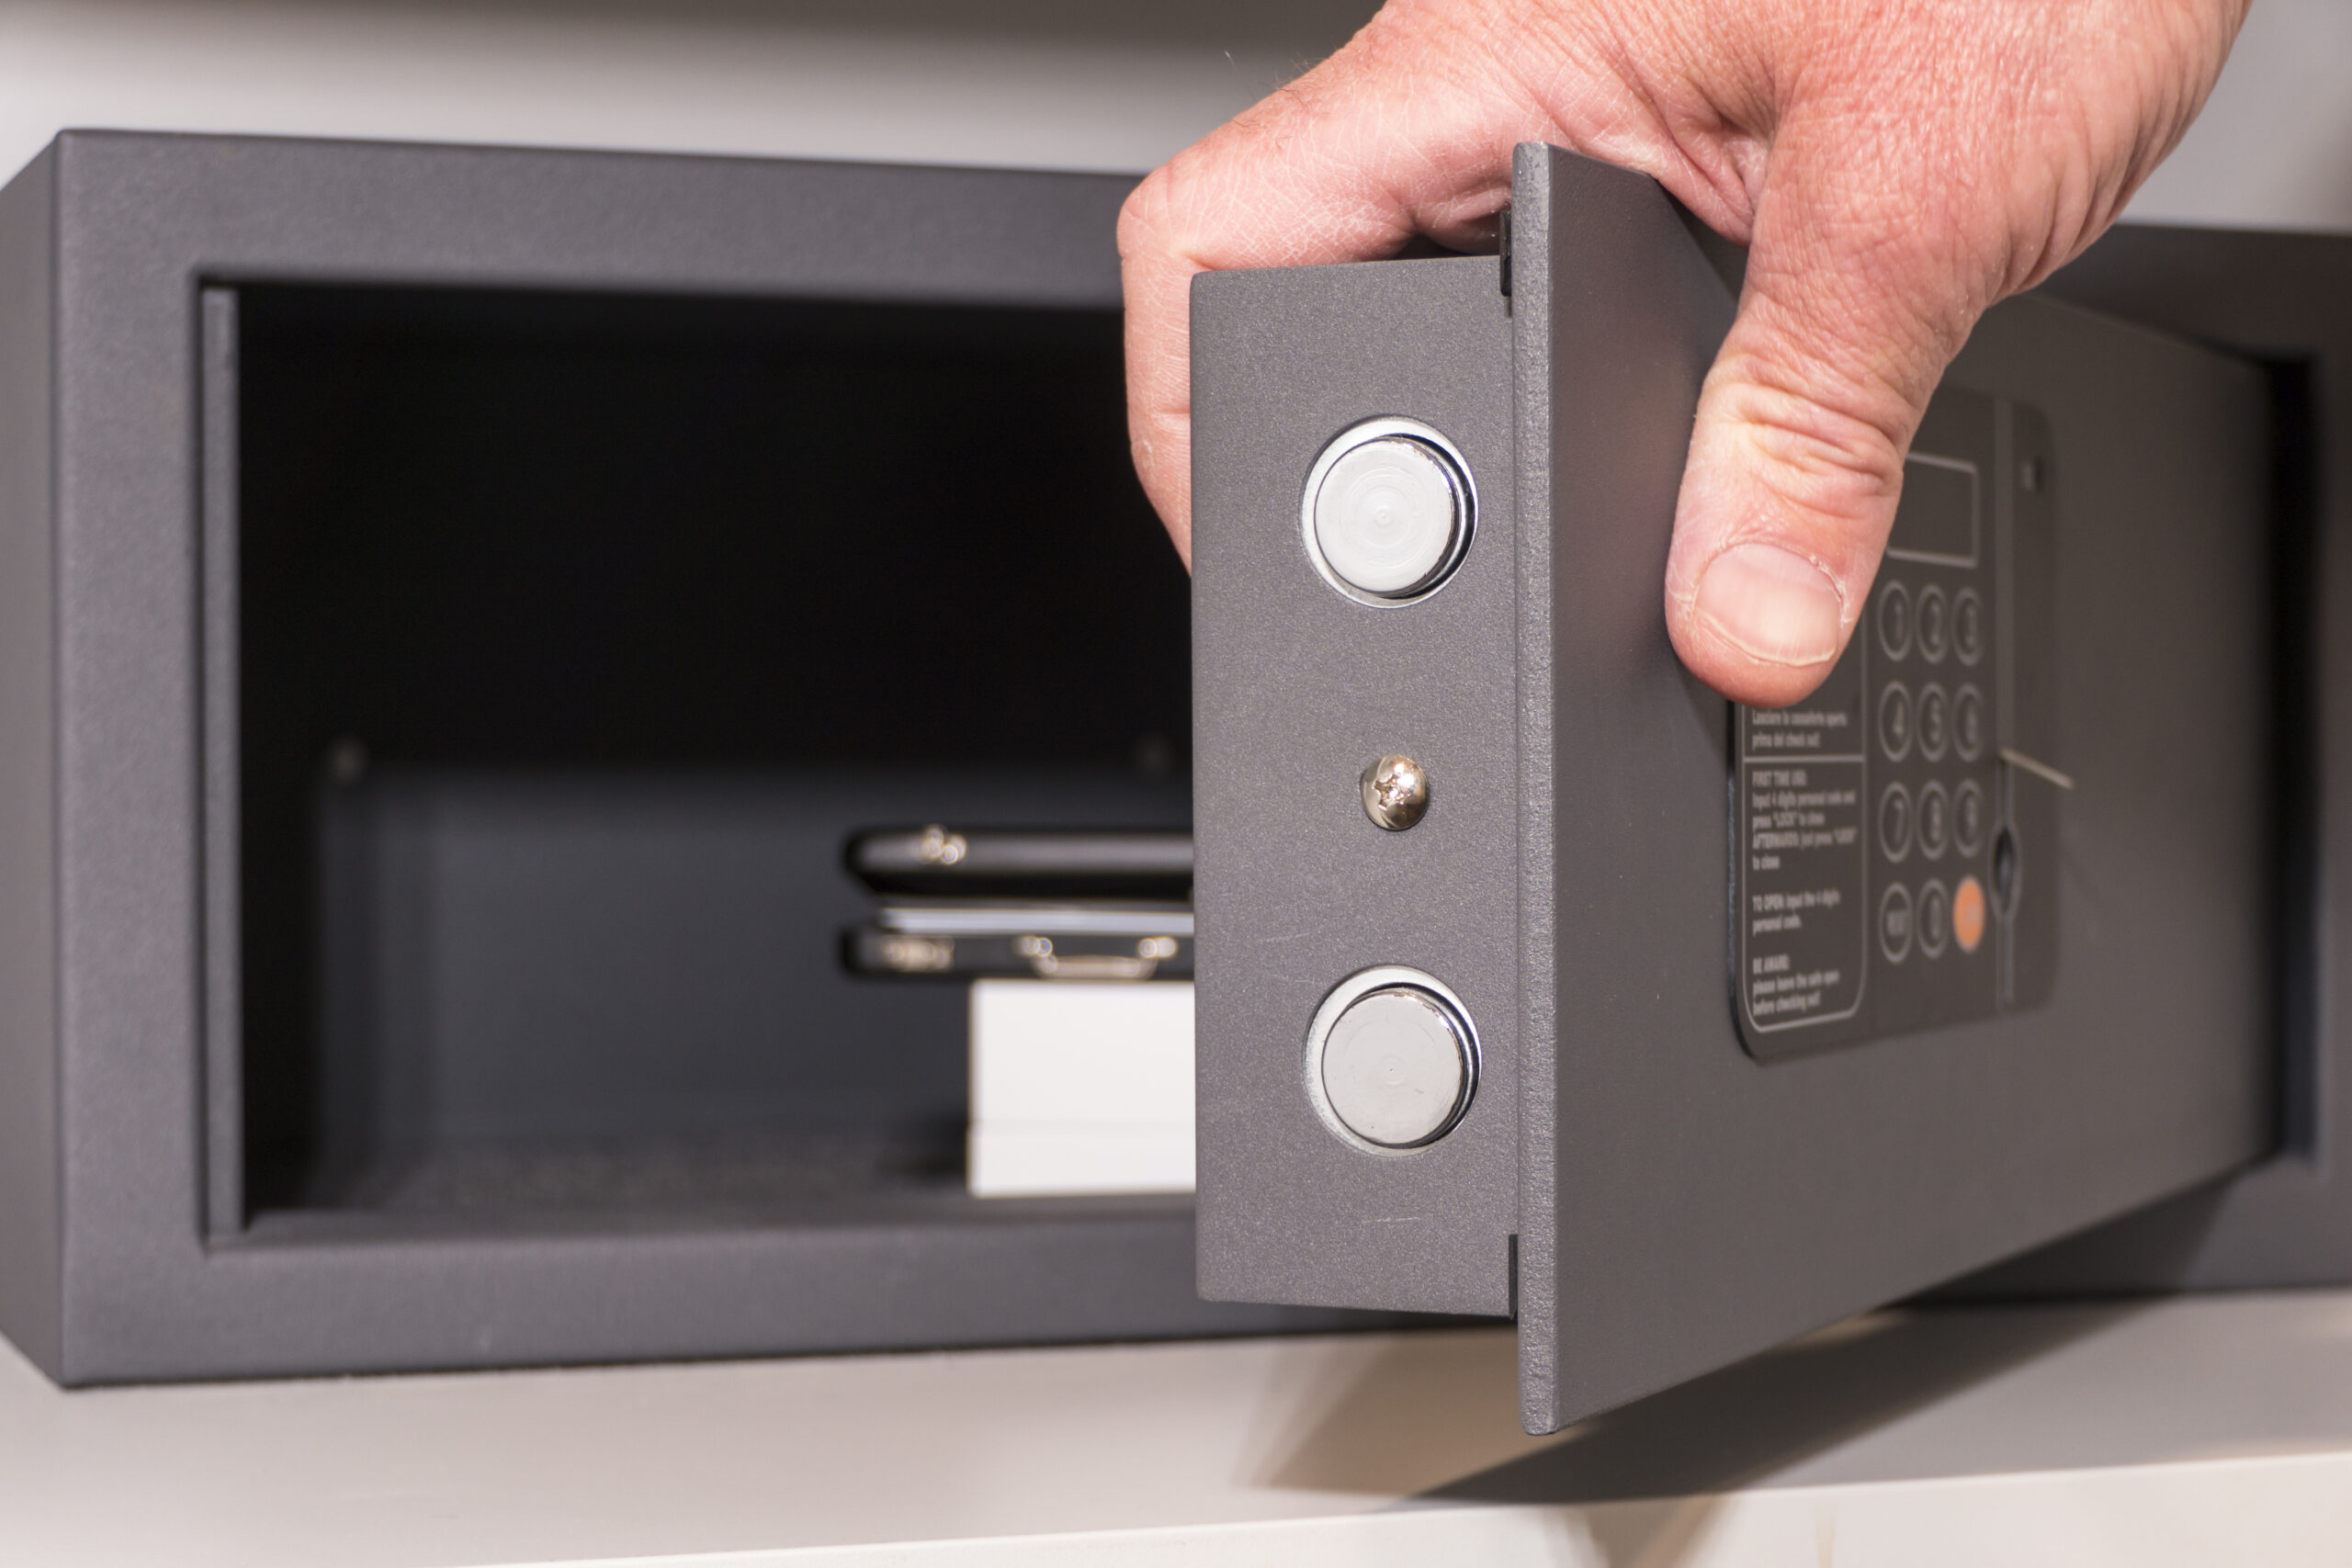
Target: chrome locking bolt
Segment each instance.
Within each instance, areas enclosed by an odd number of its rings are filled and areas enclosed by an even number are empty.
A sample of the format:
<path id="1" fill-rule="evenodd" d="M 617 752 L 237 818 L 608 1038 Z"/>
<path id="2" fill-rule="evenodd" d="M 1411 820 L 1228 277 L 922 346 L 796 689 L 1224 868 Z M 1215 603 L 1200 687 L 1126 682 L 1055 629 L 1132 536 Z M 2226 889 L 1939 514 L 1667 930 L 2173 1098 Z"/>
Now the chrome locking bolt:
<path id="1" fill-rule="evenodd" d="M 1327 998 L 1309 1032 L 1309 1094 L 1334 1132 L 1371 1152 L 1400 1152 L 1424 1146 L 1444 1136 L 1463 1118 L 1476 1091 L 1479 1062 L 1476 1036 L 1457 998 L 1431 976 L 1400 966 L 1385 966 L 1355 975 Z"/>
<path id="2" fill-rule="evenodd" d="M 1407 604 L 1435 592 L 1458 567 L 1469 545 L 1475 518 L 1475 496 L 1463 457 L 1438 432 L 1413 420 L 1382 419 L 1360 423 L 1326 447 L 1308 474 L 1302 512 L 1306 547 L 1317 570 L 1335 589 L 1360 603 L 1376 605 Z"/>

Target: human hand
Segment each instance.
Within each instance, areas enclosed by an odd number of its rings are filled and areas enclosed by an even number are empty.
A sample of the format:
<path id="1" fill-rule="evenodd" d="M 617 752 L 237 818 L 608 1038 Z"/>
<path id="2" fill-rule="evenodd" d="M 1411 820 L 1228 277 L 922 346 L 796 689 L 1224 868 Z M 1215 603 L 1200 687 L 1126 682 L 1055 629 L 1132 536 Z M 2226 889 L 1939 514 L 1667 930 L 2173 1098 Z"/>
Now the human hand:
<path id="1" fill-rule="evenodd" d="M 1340 52 L 1165 164 L 1131 196 L 1119 226 L 1126 299 L 1130 427 L 1137 468 L 1180 550 L 1190 560 L 1189 279 L 1199 270 L 1376 260 L 1421 234 L 1459 249 L 1491 248 L 1517 141 L 1544 141 L 1651 175 L 1708 225 L 1750 250 L 1740 309 L 1701 396 L 1665 581 L 1667 626 L 1685 664 L 1727 697 L 1766 706 L 1798 701 L 1827 675 L 1861 613 L 1894 513 L 1905 451 L 1939 376 L 1985 308 L 2042 279 L 2096 239 L 2186 130 L 2211 87 L 2245 14 L 2247 0 L 1391 0 Z"/>

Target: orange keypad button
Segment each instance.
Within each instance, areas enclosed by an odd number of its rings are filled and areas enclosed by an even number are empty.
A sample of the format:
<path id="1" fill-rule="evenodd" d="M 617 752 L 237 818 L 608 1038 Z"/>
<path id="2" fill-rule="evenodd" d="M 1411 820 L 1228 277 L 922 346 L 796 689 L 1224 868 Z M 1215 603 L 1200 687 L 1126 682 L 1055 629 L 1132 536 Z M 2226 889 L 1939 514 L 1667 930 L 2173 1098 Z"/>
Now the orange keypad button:
<path id="1" fill-rule="evenodd" d="M 1953 897 L 1951 918 L 1953 936 L 1962 951 L 1973 953 L 1980 944 L 1984 934 L 1987 910 L 1985 894 L 1977 877 L 1971 875 L 1962 879 Z"/>

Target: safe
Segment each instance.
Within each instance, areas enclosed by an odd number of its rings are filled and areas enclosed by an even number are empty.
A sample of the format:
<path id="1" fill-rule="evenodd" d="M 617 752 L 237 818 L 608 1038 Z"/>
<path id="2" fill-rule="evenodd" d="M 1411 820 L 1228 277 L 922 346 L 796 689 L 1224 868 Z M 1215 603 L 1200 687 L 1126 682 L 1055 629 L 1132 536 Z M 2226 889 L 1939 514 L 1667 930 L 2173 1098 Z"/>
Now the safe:
<path id="1" fill-rule="evenodd" d="M 1516 1318 L 1532 1425 L 1552 1427 L 1858 1309 L 1918 1292 L 2116 1292 L 2352 1278 L 2345 1036 L 2331 998 L 2343 691 L 2352 251 L 2331 237 L 2122 231 L 1978 333 L 1923 433 L 1893 558 L 1838 680 L 1785 715 L 1736 715 L 1681 676 L 1663 641 L 1657 581 L 1696 379 L 1732 307 L 1738 261 L 1636 177 L 1533 149 L 1521 155 L 1510 254 L 1204 279 L 1196 300 L 1200 572 L 1188 585 L 1126 463 L 1114 220 L 1131 181 L 1104 175 L 76 131 L 0 189 L 0 1330 L 64 1383 L 1139 1338 Z"/>

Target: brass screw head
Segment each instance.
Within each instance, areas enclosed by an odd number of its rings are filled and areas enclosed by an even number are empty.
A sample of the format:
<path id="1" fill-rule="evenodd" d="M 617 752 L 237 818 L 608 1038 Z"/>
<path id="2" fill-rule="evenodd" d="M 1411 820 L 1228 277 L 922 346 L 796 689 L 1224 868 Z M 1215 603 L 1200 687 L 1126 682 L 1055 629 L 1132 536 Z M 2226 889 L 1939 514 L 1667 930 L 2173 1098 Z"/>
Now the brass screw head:
<path id="1" fill-rule="evenodd" d="M 1375 760 L 1361 775 L 1361 799 L 1365 815 L 1374 824 L 1387 831 L 1404 831 L 1416 826 L 1425 816 L 1431 799 L 1428 772 L 1410 756 L 1389 753 Z"/>

